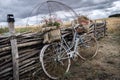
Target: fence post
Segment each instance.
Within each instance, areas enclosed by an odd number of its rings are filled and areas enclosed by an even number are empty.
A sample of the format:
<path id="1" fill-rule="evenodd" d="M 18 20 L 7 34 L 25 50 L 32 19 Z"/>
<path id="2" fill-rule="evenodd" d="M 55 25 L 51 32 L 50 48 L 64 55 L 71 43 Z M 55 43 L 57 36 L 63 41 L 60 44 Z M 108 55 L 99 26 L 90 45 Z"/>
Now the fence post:
<path id="1" fill-rule="evenodd" d="M 11 39 L 10 37 L 11 49 L 12 56 L 13 68 L 13 79 L 15 80 L 19 80 L 19 71 L 18 58 L 19 57 L 18 54 L 17 42 L 15 32 L 14 26 L 14 22 L 15 22 L 13 14 L 9 14 L 7 15 L 7 19 L 9 30 L 10 35 Z"/>
<path id="2" fill-rule="evenodd" d="M 96 29 L 96 21 L 95 19 L 94 30 L 94 37 L 97 38 Z"/>
<path id="3" fill-rule="evenodd" d="M 106 35 L 106 28 L 107 30 L 106 25 L 106 20 L 104 20 L 104 24 L 105 22 L 104 27 L 104 38 Z"/>

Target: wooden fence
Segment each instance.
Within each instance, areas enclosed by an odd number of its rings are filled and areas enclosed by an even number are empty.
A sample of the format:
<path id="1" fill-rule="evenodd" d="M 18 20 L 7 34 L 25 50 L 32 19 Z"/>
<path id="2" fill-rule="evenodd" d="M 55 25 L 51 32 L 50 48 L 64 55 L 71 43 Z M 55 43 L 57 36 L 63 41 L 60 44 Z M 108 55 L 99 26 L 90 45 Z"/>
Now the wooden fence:
<path id="1" fill-rule="evenodd" d="M 96 20 L 90 28 L 90 33 L 93 33 L 94 37 L 96 37 L 96 39 L 99 39 L 106 36 L 107 27 L 106 26 L 106 21 L 104 20 L 102 20 L 98 22 Z"/>
<path id="2" fill-rule="evenodd" d="M 40 76 L 39 74 L 42 74 L 42 70 L 39 59 L 39 55 L 41 48 L 46 44 L 43 44 L 43 37 L 44 33 L 25 33 L 17 35 L 13 32 L 13 34 L 8 37 L 0 37 L 0 80 L 20 80 L 33 80 L 37 74 Z M 104 37 L 106 33 L 106 23 L 95 23 L 91 30 L 91 34 L 92 32 L 96 38 L 99 39 L 100 37 Z M 69 32 L 66 28 L 62 34 Z M 10 26 L 13 26 L 12 23 L 8 25 Z M 14 30 L 14 29 L 15 28 L 11 29 Z M 9 27 L 11 28 L 13 27 Z"/>

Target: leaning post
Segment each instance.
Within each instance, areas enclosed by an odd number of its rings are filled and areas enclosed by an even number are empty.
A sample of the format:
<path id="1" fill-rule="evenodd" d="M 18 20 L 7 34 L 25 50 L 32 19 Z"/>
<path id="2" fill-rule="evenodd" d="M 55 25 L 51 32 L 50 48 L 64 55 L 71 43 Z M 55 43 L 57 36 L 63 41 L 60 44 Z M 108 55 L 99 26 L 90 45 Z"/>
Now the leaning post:
<path id="1" fill-rule="evenodd" d="M 13 69 L 13 79 L 15 80 L 19 80 L 19 71 L 18 58 L 19 57 L 18 54 L 18 50 L 16 37 L 15 33 L 14 22 L 15 22 L 13 14 L 9 14 L 7 15 L 7 19 L 9 30 L 10 36 L 11 50 L 12 55 Z"/>

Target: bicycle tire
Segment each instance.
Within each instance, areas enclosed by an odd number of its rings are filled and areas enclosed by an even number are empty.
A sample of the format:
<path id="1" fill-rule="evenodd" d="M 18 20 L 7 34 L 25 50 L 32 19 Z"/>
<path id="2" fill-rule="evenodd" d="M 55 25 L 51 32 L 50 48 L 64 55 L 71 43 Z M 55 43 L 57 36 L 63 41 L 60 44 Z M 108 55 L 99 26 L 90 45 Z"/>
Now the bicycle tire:
<path id="1" fill-rule="evenodd" d="M 50 46 L 54 44 L 47 44 L 49 45 L 45 45 L 42 49 L 40 53 L 40 58 L 39 56 L 42 67 L 43 70 L 48 77 L 52 79 L 60 79 L 58 78 L 62 77 L 63 74 L 67 72 L 68 72 L 71 64 L 70 61 L 70 59 L 67 59 L 67 64 L 65 64 L 66 66 L 64 68 L 65 70 L 66 71 L 62 72 L 62 76 L 61 74 L 57 74 L 59 73 L 59 71 L 57 72 L 57 71 L 54 73 L 55 70 L 53 68 L 53 71 L 52 69 L 50 73 L 47 69 L 48 68 L 44 66 L 48 64 L 45 64 L 45 55 L 48 54 L 50 58 L 51 54 L 50 56 L 47 52 L 46 54 L 45 52 L 49 46 L 50 48 Z M 51 64 L 53 63 L 49 64 L 48 65 L 48 66 L 52 65 L 55 69 L 55 64 L 58 64 L 56 63 L 55 62 L 54 66 Z M 58 69 L 61 70 L 61 69 L 63 66 Z M 59 66 L 62 64 L 58 63 Z M 55 55 L 56 55 L 56 54 L 55 53 Z M 53 59 L 53 61 L 54 61 L 54 60 Z"/>

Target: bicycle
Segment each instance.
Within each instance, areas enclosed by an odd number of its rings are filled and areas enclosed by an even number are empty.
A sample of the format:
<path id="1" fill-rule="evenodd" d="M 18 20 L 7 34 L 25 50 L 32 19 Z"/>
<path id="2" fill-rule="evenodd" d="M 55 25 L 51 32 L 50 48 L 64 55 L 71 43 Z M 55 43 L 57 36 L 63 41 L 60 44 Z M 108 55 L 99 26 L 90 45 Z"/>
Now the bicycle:
<path id="1" fill-rule="evenodd" d="M 42 49 L 40 53 L 40 60 L 43 70 L 48 77 L 52 79 L 57 79 L 61 77 L 61 76 L 69 71 L 71 63 L 71 59 L 75 61 L 78 60 L 78 56 L 79 57 L 84 60 L 87 60 L 89 57 L 89 59 L 95 57 L 97 53 L 98 47 L 97 41 L 92 35 L 88 34 L 87 33 L 83 31 L 84 32 L 78 32 L 79 26 L 72 28 L 73 32 L 74 32 L 72 40 L 67 40 L 67 36 L 70 35 L 69 33 L 61 36 L 61 40 L 59 42 L 55 42 L 48 44 L 45 45 Z"/>

